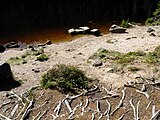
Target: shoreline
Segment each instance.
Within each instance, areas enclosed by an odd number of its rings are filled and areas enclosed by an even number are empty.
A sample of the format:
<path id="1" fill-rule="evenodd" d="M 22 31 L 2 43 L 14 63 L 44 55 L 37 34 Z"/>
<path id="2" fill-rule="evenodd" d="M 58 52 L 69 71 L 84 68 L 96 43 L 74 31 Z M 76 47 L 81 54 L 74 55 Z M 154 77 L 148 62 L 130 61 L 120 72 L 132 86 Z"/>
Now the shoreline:
<path id="1" fill-rule="evenodd" d="M 110 65 L 109 67 L 106 62 L 102 67 L 93 67 L 91 64 L 87 63 L 87 59 L 96 52 L 99 48 L 103 48 L 108 50 L 121 52 L 122 53 L 126 53 L 130 51 L 142 51 L 149 52 L 154 50 L 156 46 L 160 45 L 159 37 L 158 36 L 154 37 L 149 35 L 150 34 L 146 32 L 149 27 L 150 26 L 136 26 L 136 28 L 127 29 L 128 33 L 120 34 L 104 34 L 103 36 L 97 37 L 91 35 L 78 38 L 72 41 L 68 42 L 61 43 L 48 45 L 44 48 L 44 52 L 49 55 L 49 60 L 48 60 L 44 62 L 35 61 L 34 57 L 29 59 L 26 64 L 15 65 L 11 65 L 12 70 L 15 78 L 19 81 L 23 81 L 23 84 L 19 87 L 12 90 L 19 92 L 22 92 L 34 85 L 39 85 L 40 79 L 41 79 L 41 75 L 49 69 L 54 65 L 59 64 L 63 64 L 72 65 L 76 66 L 86 72 L 87 76 L 93 77 L 94 78 L 98 78 L 100 82 L 107 84 L 111 84 L 116 87 L 120 87 L 124 85 L 123 84 L 127 82 L 129 78 L 128 79 L 127 75 L 123 76 L 123 82 L 121 79 L 117 80 L 118 79 L 113 77 L 119 77 L 117 76 L 110 76 L 114 78 L 112 78 L 108 81 L 107 81 L 103 78 L 107 75 L 107 70 L 110 69 Z M 6 61 L 12 57 L 18 56 L 22 55 L 28 51 L 28 49 L 19 50 L 15 49 L 10 49 L 1 54 L 0 59 L 4 61 Z M 152 28 L 156 30 L 157 34 L 160 31 L 158 26 L 153 26 Z M 109 40 L 114 40 L 114 44 L 108 43 L 106 42 Z M 38 70 L 41 72 L 35 73 L 32 69 Z"/>

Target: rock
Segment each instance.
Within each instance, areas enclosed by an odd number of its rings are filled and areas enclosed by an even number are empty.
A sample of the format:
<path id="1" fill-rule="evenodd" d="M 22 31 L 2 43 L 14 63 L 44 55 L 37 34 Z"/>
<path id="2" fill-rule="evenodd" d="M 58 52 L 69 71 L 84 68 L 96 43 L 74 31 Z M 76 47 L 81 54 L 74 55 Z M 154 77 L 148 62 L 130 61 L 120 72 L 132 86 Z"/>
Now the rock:
<path id="1" fill-rule="evenodd" d="M 149 33 L 156 31 L 155 30 L 151 28 L 148 28 L 147 31 Z"/>
<path id="2" fill-rule="evenodd" d="M 99 60 L 98 60 L 94 62 L 93 65 L 94 67 L 98 67 L 103 65 L 103 63 Z"/>
<path id="3" fill-rule="evenodd" d="M 5 62 L 0 61 L 0 83 L 2 83 L 11 82 L 13 79 L 11 68 L 9 64 Z"/>
<path id="4" fill-rule="evenodd" d="M 80 30 L 81 28 L 84 32 L 84 34 L 89 34 L 90 32 L 90 28 L 86 26 L 82 27 L 79 27 Z"/>
<path id="5" fill-rule="evenodd" d="M 8 48 L 19 48 L 21 46 L 19 44 L 13 41 L 14 42 L 10 42 L 5 45 L 7 49 Z"/>
<path id="6" fill-rule="evenodd" d="M 72 28 L 68 30 L 68 33 L 71 35 L 76 35 L 77 34 L 74 28 Z"/>
<path id="7" fill-rule="evenodd" d="M 40 72 L 39 68 L 35 69 L 32 69 L 33 72 L 38 73 Z"/>
<path id="8" fill-rule="evenodd" d="M 84 34 L 84 30 L 82 29 L 75 29 L 76 34 Z"/>
<path id="9" fill-rule="evenodd" d="M 0 53 L 4 52 L 6 49 L 3 45 L 0 45 Z"/>
<path id="10" fill-rule="evenodd" d="M 127 28 L 124 28 L 114 24 L 114 26 L 113 24 L 109 30 L 111 33 L 125 33 L 126 29 Z"/>
<path id="11" fill-rule="evenodd" d="M 151 34 L 150 32 L 150 36 L 156 37 L 156 34 L 152 32 Z"/>
<path id="12" fill-rule="evenodd" d="M 96 29 L 93 29 L 89 32 L 92 32 L 90 33 L 96 36 L 100 36 L 101 33 L 100 30 Z"/>
<path id="13" fill-rule="evenodd" d="M 46 45 L 51 45 L 52 44 L 51 40 L 47 40 L 46 43 Z"/>

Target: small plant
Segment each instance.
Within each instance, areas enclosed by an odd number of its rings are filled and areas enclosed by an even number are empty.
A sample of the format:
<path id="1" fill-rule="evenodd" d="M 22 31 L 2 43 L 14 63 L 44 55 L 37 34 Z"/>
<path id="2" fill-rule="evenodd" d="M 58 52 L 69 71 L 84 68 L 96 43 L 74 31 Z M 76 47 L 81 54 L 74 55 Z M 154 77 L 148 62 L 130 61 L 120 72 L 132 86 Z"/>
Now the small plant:
<path id="1" fill-rule="evenodd" d="M 120 25 L 122 27 L 126 28 L 130 28 L 129 21 L 130 20 L 127 20 L 123 19 Z"/>
<path id="2" fill-rule="evenodd" d="M 88 83 L 90 79 L 89 78 L 85 76 L 84 72 L 77 68 L 78 67 L 71 66 L 61 65 L 57 65 L 55 66 L 42 76 L 41 84 L 42 88 L 48 89 L 46 88 L 56 89 L 60 90 L 64 92 L 70 92 L 68 91 L 72 92 L 72 90 L 74 90 L 78 88 L 79 89 L 86 89 L 88 87 Z"/>
<path id="3" fill-rule="evenodd" d="M 153 18 L 149 18 L 145 21 L 145 25 L 152 25 L 154 22 Z"/>
<path id="4" fill-rule="evenodd" d="M 41 55 L 37 57 L 37 60 L 42 62 L 48 60 L 49 58 L 49 56 L 43 53 L 42 55 L 41 53 Z"/>
<path id="5" fill-rule="evenodd" d="M 156 56 L 153 52 L 151 52 L 147 54 L 145 58 L 145 62 L 150 64 L 154 64 L 158 62 L 158 60 Z"/>

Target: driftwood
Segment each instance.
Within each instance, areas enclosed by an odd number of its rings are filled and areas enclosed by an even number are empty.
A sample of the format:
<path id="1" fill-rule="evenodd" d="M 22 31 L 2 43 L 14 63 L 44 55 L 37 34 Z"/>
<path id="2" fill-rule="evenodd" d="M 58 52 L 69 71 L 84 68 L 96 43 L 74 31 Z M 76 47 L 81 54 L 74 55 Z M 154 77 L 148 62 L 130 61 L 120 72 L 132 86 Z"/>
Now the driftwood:
<path id="1" fill-rule="evenodd" d="M 0 105 L 0 109 L 1 108 L 6 105 L 11 103 L 11 101 L 8 101 L 3 103 Z"/>
<path id="2" fill-rule="evenodd" d="M 48 109 L 44 111 L 37 119 L 38 120 L 39 120 L 47 113 Z"/>
<path id="3" fill-rule="evenodd" d="M 125 87 L 122 91 L 122 97 L 119 103 L 115 108 L 111 114 L 112 115 L 122 106 L 123 102 L 123 101 L 125 98 L 125 92 L 126 88 Z"/>
<path id="4" fill-rule="evenodd" d="M 118 118 L 118 120 L 123 120 L 124 116 L 131 110 L 129 110 L 127 111 Z"/>
<path id="5" fill-rule="evenodd" d="M 63 102 L 65 102 L 65 104 L 69 111 L 69 114 L 73 112 L 73 111 L 70 105 L 69 104 L 68 100 L 67 99 Z"/>
<path id="6" fill-rule="evenodd" d="M 3 120 L 3 118 L 6 120 L 11 120 L 11 119 L 1 114 L 0 113 L 0 118 L 2 118 L 2 120 Z"/>
<path id="7" fill-rule="evenodd" d="M 138 101 L 136 109 L 134 106 L 132 102 L 132 98 L 130 101 L 130 105 L 131 104 L 133 111 L 134 115 L 134 119 L 136 120 L 140 120 L 139 113 L 139 106 L 140 100 Z"/>
<path id="8" fill-rule="evenodd" d="M 34 115 L 32 120 L 35 120 L 41 113 L 42 112 L 38 112 L 38 113 L 35 117 Z"/>
<path id="9" fill-rule="evenodd" d="M 22 103 L 24 105 L 25 105 L 21 97 L 12 91 L 11 90 L 10 94 L 14 94 L 12 95 L 19 99 Z"/>
<path id="10" fill-rule="evenodd" d="M 149 107 L 152 102 L 151 100 L 147 105 L 145 109 L 146 110 L 148 110 Z"/>
<path id="11" fill-rule="evenodd" d="M 140 99 L 137 104 L 137 105 L 136 109 L 137 113 L 136 119 L 139 120 L 140 120 L 139 113 L 139 107 Z"/>
<path id="12" fill-rule="evenodd" d="M 153 114 L 150 120 L 154 120 L 156 117 L 160 115 L 160 110 L 158 110 L 155 114 L 154 112 L 154 116 Z"/>
<path id="13" fill-rule="evenodd" d="M 73 108 L 73 112 L 69 115 L 68 119 L 74 119 L 73 116 L 75 113 L 75 112 L 79 106 L 79 103 L 77 106 Z"/>
<path id="14" fill-rule="evenodd" d="M 149 95 L 145 92 L 139 91 L 141 90 L 136 90 L 137 92 L 142 94 L 146 96 L 147 99 L 149 99 Z"/>
<path id="15" fill-rule="evenodd" d="M 29 104 L 23 114 L 20 120 L 24 120 L 29 113 L 32 107 L 34 102 L 33 99 L 29 102 Z"/>
<path id="16" fill-rule="evenodd" d="M 104 112 L 104 116 L 105 114 L 107 116 L 107 120 L 111 119 L 110 118 L 111 105 L 107 99 L 106 101 L 108 105 L 108 109 Z"/>
<path id="17" fill-rule="evenodd" d="M 133 110 L 134 116 L 134 120 L 137 120 L 136 111 L 136 110 L 132 102 L 132 99 L 129 101 L 131 106 Z"/>
<path id="18" fill-rule="evenodd" d="M 92 119 L 90 120 L 95 120 L 95 114 L 98 112 L 94 112 L 93 114 L 92 112 Z"/>
<path id="19" fill-rule="evenodd" d="M 83 108 L 82 106 L 82 110 L 81 114 L 83 117 L 83 113 L 86 112 L 85 109 L 85 107 L 86 109 L 89 104 L 89 100 L 90 99 L 86 98 L 86 102 L 84 106 Z"/>
<path id="20" fill-rule="evenodd" d="M 13 117 L 18 108 L 19 104 L 16 104 L 11 113 L 10 117 Z"/>

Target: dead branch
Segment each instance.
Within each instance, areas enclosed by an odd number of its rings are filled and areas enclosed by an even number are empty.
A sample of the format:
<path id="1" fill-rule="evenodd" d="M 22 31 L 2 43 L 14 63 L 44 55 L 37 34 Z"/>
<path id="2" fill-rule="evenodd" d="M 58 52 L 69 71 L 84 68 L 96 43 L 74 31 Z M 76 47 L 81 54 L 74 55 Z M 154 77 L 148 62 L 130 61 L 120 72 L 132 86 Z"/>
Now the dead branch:
<path id="1" fill-rule="evenodd" d="M 9 106 L 9 107 L 4 109 L 2 112 L 2 114 L 8 110 L 12 108 Z"/>
<path id="2" fill-rule="evenodd" d="M 129 110 L 127 111 L 118 118 L 118 120 L 123 120 L 124 116 L 131 110 Z"/>
<path id="3" fill-rule="evenodd" d="M 55 115 L 51 114 L 50 114 L 53 118 L 53 120 L 56 120 L 57 117 Z"/>
<path id="4" fill-rule="evenodd" d="M 106 90 L 108 89 L 102 86 L 102 90 L 103 88 L 107 93 L 109 95 L 112 97 L 119 97 L 119 94 L 118 94 L 113 91 Z"/>
<path id="5" fill-rule="evenodd" d="M 44 92 L 41 92 L 39 97 L 36 99 L 39 100 L 44 94 Z"/>
<path id="6" fill-rule="evenodd" d="M 38 109 L 42 107 L 48 103 L 48 101 L 45 101 L 43 104 L 36 107 L 31 110 L 33 110 Z"/>
<path id="7" fill-rule="evenodd" d="M 155 114 L 156 109 L 155 111 L 155 105 L 153 105 L 152 108 L 152 116 L 156 115 Z"/>
<path id="8" fill-rule="evenodd" d="M 153 115 L 152 116 L 150 120 L 154 120 L 156 117 L 160 115 L 160 110 L 159 110 Z"/>
<path id="9" fill-rule="evenodd" d="M 86 98 L 86 102 L 84 107 L 82 107 L 82 111 L 81 114 L 83 117 L 83 113 L 86 112 L 85 109 L 89 104 L 89 100 L 90 99 Z"/>
<path id="10" fill-rule="evenodd" d="M 23 107 L 21 111 L 14 119 L 15 120 L 22 114 L 22 111 L 23 113 L 26 107 L 27 107 L 27 103 L 25 103 L 25 105 Z"/>
<path id="11" fill-rule="evenodd" d="M 111 119 L 110 118 L 111 105 L 107 99 L 106 101 L 108 105 L 108 109 L 104 112 L 104 116 L 105 114 L 107 116 L 107 120 Z"/>
<path id="12" fill-rule="evenodd" d="M 141 90 L 136 90 L 137 92 L 142 94 L 146 96 L 147 98 L 148 99 L 149 99 L 149 95 L 145 92 L 139 91 Z"/>
<path id="13" fill-rule="evenodd" d="M 75 112 L 79 106 L 79 103 L 75 108 L 74 106 L 73 112 L 69 115 L 68 119 L 74 119 L 73 116 L 75 113 Z"/>
<path id="14" fill-rule="evenodd" d="M 102 112 L 101 114 L 100 112 L 100 117 L 99 115 L 98 120 L 100 120 L 103 116 Z"/>
<path id="15" fill-rule="evenodd" d="M 6 120 L 11 120 L 11 119 L 1 114 L 0 113 L 0 117 L 4 118 Z"/>
<path id="16" fill-rule="evenodd" d="M 69 104 L 68 100 L 67 99 L 63 102 L 65 102 L 65 104 L 69 111 L 69 114 L 73 112 L 73 111 L 70 105 Z"/>
<path id="17" fill-rule="evenodd" d="M 147 110 L 152 102 L 151 100 L 146 107 L 145 111 L 146 110 Z"/>
<path id="18" fill-rule="evenodd" d="M 132 99 L 129 101 L 131 106 L 133 110 L 134 116 L 134 120 L 137 120 L 136 115 L 136 110 L 132 102 Z"/>
<path id="19" fill-rule="evenodd" d="M 24 120 L 29 113 L 33 105 L 34 101 L 33 98 L 29 103 L 29 104 L 26 109 L 20 120 Z"/>
<path id="20" fill-rule="evenodd" d="M 35 117 L 34 115 L 32 120 L 35 120 L 41 113 L 42 112 L 38 112 L 38 113 Z"/>
<path id="21" fill-rule="evenodd" d="M 56 117 L 60 117 L 59 116 L 61 109 L 62 104 L 69 96 L 70 95 L 65 95 L 67 96 L 60 101 L 59 102 L 57 106 L 55 107 L 54 112 L 56 113 Z"/>
<path id="22" fill-rule="evenodd" d="M 37 119 L 38 120 L 39 120 L 47 113 L 48 109 L 44 111 Z"/>
<path id="23" fill-rule="evenodd" d="M 94 112 L 93 114 L 92 112 L 92 119 L 90 120 L 95 120 L 95 114 L 98 112 Z"/>
<path id="24" fill-rule="evenodd" d="M 146 86 L 147 85 L 143 84 L 141 90 L 142 92 L 146 91 Z"/>
<path id="25" fill-rule="evenodd" d="M 0 108 L 6 105 L 11 103 L 11 101 L 9 101 L 2 103 L 0 106 Z"/>
<path id="26" fill-rule="evenodd" d="M 125 98 L 125 92 L 126 88 L 125 87 L 122 91 L 122 97 L 119 103 L 115 108 L 111 114 L 112 115 L 122 106 L 123 102 L 123 101 Z"/>
<path id="27" fill-rule="evenodd" d="M 96 103 L 97 105 L 97 112 L 100 113 L 100 103 L 98 99 Z"/>
<path id="28" fill-rule="evenodd" d="M 139 107 L 140 99 L 137 104 L 137 115 L 136 119 L 139 120 L 140 120 L 139 115 Z"/>
<path id="29" fill-rule="evenodd" d="M 13 117 L 18 108 L 19 104 L 16 104 L 11 113 L 10 117 Z"/>
<path id="30" fill-rule="evenodd" d="M 10 91 L 10 94 L 12 94 L 21 101 L 24 106 L 25 104 L 23 102 L 22 98 L 18 95 L 12 91 Z"/>

